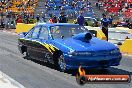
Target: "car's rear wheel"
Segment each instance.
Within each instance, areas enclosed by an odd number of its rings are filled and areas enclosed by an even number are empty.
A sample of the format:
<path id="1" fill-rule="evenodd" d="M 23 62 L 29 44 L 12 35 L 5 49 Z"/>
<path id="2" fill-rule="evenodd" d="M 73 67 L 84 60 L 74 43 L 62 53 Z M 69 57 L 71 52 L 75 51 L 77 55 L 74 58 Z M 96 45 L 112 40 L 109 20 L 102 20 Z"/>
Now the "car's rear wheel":
<path id="1" fill-rule="evenodd" d="M 57 66 L 58 64 L 58 69 L 63 72 L 65 72 L 67 70 L 66 67 L 66 63 L 63 55 L 61 55 L 58 59 Z"/>
<path id="2" fill-rule="evenodd" d="M 28 57 L 30 57 L 30 55 L 28 51 L 26 53 L 27 58 Z"/>
<path id="3" fill-rule="evenodd" d="M 29 53 L 28 48 L 25 53 L 26 55 L 24 56 L 28 59 L 32 59 Z"/>

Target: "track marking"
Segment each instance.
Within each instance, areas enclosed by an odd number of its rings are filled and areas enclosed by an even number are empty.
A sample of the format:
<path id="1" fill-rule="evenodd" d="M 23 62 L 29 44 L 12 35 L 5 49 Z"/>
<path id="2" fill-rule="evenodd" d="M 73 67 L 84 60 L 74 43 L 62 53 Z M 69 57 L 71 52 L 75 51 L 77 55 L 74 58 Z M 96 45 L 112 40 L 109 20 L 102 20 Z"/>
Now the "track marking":
<path id="1" fill-rule="evenodd" d="M 0 85 L 1 87 L 4 88 L 6 87 L 7 88 L 7 86 L 10 86 L 12 88 L 26 88 L 24 86 L 15 80 L 10 77 L 4 73 L 0 71 L 0 82 L 1 80 Z"/>

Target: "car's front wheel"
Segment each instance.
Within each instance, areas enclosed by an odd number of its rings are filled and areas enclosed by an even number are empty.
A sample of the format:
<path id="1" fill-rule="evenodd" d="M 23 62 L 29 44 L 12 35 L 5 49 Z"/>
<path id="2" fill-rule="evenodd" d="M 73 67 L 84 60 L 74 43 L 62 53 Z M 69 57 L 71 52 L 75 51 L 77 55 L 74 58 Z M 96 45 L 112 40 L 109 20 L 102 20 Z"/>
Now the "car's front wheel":
<path id="1" fill-rule="evenodd" d="M 67 70 L 66 67 L 66 63 L 63 55 L 61 55 L 58 59 L 57 66 L 58 64 L 58 69 L 61 71 L 65 72 Z"/>

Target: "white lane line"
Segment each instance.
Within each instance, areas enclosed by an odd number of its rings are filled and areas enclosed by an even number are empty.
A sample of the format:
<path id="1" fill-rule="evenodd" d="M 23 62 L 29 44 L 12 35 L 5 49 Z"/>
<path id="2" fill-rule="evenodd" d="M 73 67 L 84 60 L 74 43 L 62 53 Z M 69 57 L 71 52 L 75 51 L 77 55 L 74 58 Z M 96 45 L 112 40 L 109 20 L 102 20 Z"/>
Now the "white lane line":
<path id="1" fill-rule="evenodd" d="M 0 88 L 8 88 L 9 85 L 10 87 L 11 88 L 26 88 L 24 86 L 10 77 L 4 73 L 0 71 L 0 82 L 1 80 L 0 84 Z M 3 84 L 3 85 L 2 86 L 2 84 Z"/>
<path id="2" fill-rule="evenodd" d="M 79 85 L 76 83 L 76 80 L 71 78 L 71 74 L 67 74 L 67 73 L 60 72 L 54 69 L 52 69 L 46 66 L 44 66 L 38 63 L 36 63 L 30 60 L 20 59 L 23 61 L 27 63 L 30 63 L 31 65 L 32 66 L 45 72 L 51 75 L 55 76 L 55 77 L 67 82 L 72 85 L 73 85 L 78 88 Z M 11 54 L 14 56 L 20 58 L 22 58 L 22 56 L 14 54 L 14 53 Z M 74 77 L 73 76 L 73 78 L 74 78 Z"/>

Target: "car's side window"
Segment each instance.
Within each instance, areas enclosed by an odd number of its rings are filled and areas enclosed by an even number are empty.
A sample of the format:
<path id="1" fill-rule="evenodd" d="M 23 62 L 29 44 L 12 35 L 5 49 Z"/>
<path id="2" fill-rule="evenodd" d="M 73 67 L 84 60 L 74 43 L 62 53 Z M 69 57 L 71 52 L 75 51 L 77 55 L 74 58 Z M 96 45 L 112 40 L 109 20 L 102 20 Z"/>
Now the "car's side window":
<path id="1" fill-rule="evenodd" d="M 32 34 L 32 38 L 37 39 L 39 34 L 40 29 L 41 27 L 40 26 L 36 26 L 34 29 L 33 33 Z"/>
<path id="2" fill-rule="evenodd" d="M 34 28 L 32 28 L 26 35 L 25 37 L 27 38 L 31 38 L 32 36 L 32 34 L 34 30 Z"/>
<path id="3" fill-rule="evenodd" d="M 46 28 L 44 25 L 41 29 L 39 37 L 39 39 L 44 39 L 48 40 L 48 33 L 49 33 L 47 28 Z"/>

